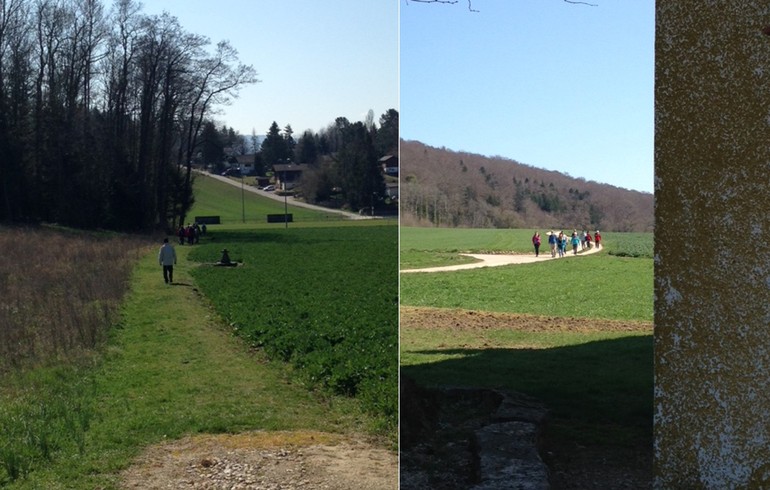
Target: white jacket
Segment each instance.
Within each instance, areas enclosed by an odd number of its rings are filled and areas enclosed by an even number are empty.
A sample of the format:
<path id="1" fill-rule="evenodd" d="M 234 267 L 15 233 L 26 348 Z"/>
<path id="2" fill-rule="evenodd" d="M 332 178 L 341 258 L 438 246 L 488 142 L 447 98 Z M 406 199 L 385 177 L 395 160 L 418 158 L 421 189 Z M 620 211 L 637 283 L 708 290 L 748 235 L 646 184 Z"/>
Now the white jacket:
<path id="1" fill-rule="evenodd" d="M 160 249 L 158 259 L 160 265 L 165 266 L 170 266 L 176 264 L 177 260 L 174 248 L 169 243 L 165 243 Z"/>

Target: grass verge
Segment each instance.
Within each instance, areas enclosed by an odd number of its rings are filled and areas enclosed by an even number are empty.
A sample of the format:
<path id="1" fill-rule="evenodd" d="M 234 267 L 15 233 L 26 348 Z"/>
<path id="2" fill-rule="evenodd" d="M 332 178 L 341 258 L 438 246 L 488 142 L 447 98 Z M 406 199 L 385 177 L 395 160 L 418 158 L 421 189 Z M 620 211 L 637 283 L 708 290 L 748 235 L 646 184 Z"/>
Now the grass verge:
<path id="1" fill-rule="evenodd" d="M 187 434 L 234 432 L 250 429 L 277 430 L 309 429 L 341 433 L 364 431 L 359 405 L 348 399 L 313 393 L 297 382 L 285 365 L 267 362 L 262 353 L 248 350 L 239 339 L 232 336 L 215 313 L 201 297 L 190 275 L 192 264 L 187 260 L 188 248 L 178 247 L 179 265 L 175 270 L 175 286 L 164 285 L 155 251 L 142 258 L 133 275 L 130 293 L 123 306 L 120 323 L 112 330 L 105 352 L 77 364 L 5 375 L 0 393 L 0 428 L 4 436 L 0 444 L 0 486 L 25 489 L 94 488 L 117 488 L 120 473 L 146 445 Z"/>

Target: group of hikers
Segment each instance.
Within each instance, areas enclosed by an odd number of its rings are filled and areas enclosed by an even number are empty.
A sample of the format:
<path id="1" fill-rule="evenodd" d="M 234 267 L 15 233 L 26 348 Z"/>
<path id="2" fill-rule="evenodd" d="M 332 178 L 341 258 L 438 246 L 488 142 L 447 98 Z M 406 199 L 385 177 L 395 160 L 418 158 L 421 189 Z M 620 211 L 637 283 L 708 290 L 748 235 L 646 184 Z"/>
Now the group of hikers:
<path id="1" fill-rule="evenodd" d="M 551 230 L 546 233 L 552 257 L 555 258 L 558 253 L 559 258 L 565 256 L 568 244 L 572 245 L 573 254 L 577 254 L 579 250 L 593 248 L 591 247 L 601 248 L 601 236 L 599 230 L 596 230 L 593 236 L 587 231 L 583 231 L 579 234 L 575 229 L 570 237 L 560 231 L 557 233 Z M 536 257 L 539 256 L 541 241 L 540 233 L 536 231 L 532 238 Z"/>
<path id="2" fill-rule="evenodd" d="M 180 245 L 184 245 L 186 241 L 190 245 L 199 243 L 200 236 L 206 234 L 206 225 L 205 223 L 201 226 L 196 222 L 185 226 L 180 226 L 177 231 L 177 235 Z"/>

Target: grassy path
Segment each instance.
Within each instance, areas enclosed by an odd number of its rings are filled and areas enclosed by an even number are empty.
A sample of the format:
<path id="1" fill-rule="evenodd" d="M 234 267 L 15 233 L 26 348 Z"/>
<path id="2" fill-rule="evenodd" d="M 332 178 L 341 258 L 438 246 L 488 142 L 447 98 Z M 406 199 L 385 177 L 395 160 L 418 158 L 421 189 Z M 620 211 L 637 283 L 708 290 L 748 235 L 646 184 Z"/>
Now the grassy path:
<path id="1" fill-rule="evenodd" d="M 73 424 L 84 427 L 82 441 L 68 450 L 60 449 L 49 466 L 30 472 L 29 479 L 16 481 L 17 488 L 116 488 L 118 475 L 145 446 L 168 439 L 176 439 L 186 434 L 232 432 L 248 430 L 296 430 L 309 429 L 341 433 L 357 432 L 358 412 L 348 400 L 332 399 L 322 400 L 294 383 L 284 366 L 267 362 L 259 352 L 252 352 L 231 334 L 199 294 L 188 271 L 196 265 L 186 259 L 190 248 L 176 246 L 179 262 L 175 270 L 175 285 L 164 284 L 155 249 L 142 259 L 136 268 L 120 324 L 113 329 L 104 358 L 97 366 L 78 373 L 78 382 L 88 386 L 83 399 L 76 404 L 80 415 Z"/>

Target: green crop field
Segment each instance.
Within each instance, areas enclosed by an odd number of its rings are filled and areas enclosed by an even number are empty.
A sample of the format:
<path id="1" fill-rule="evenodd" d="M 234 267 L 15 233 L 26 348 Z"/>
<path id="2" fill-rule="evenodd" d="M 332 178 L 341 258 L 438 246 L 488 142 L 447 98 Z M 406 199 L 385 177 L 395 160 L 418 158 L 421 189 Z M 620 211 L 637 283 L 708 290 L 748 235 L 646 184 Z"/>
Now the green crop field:
<path id="1" fill-rule="evenodd" d="M 398 343 L 397 228 L 393 223 L 380 226 L 359 226 L 280 229 L 276 231 L 237 231 L 216 233 L 214 242 L 207 240 L 195 249 L 192 259 L 206 264 L 192 272 L 205 294 L 237 333 L 254 345 L 263 347 L 271 357 L 292 363 L 306 383 L 339 394 L 355 396 L 374 414 L 383 418 L 385 426 L 393 430 L 397 423 L 397 347 Z M 224 246 L 232 259 L 243 264 L 233 268 L 210 266 L 220 258 Z"/>

